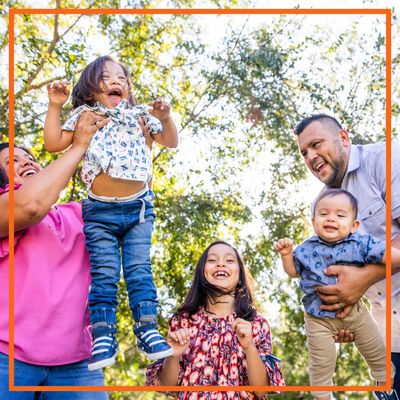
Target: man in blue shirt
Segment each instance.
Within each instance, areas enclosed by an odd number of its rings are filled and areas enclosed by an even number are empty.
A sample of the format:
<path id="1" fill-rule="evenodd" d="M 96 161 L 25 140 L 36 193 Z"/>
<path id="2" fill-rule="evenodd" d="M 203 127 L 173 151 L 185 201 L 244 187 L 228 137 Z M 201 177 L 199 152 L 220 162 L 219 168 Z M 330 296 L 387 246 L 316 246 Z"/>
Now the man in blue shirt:
<path id="1" fill-rule="evenodd" d="M 336 119 L 326 114 L 316 114 L 302 120 L 295 128 L 299 149 L 309 170 L 329 188 L 342 188 L 353 194 L 358 200 L 359 212 L 358 216 L 361 222 L 360 232 L 366 232 L 381 240 L 385 240 L 386 228 L 386 146 L 384 142 L 366 145 L 352 145 L 348 134 Z M 336 317 L 344 318 L 365 292 L 371 304 L 371 311 L 383 335 L 386 327 L 386 288 L 384 268 L 378 265 L 369 264 L 362 268 L 338 265 L 327 267 L 325 274 L 338 276 L 336 285 L 319 286 L 317 290 L 324 304 L 321 308 L 337 312 Z M 400 145 L 396 142 L 392 142 L 391 189 L 392 193 L 391 200 L 391 234 L 393 247 L 400 248 L 400 156 Z M 392 268 L 392 338 L 392 360 L 397 370 L 394 386 L 400 393 L 400 274 L 395 274 L 396 270 Z M 385 397 L 389 399 L 397 397 Z"/>

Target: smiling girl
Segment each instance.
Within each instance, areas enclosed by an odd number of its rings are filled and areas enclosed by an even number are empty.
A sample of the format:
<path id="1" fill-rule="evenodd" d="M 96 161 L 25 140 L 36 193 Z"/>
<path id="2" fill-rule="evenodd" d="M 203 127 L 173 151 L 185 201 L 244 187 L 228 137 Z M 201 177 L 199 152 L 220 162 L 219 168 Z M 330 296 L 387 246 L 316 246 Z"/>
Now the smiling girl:
<path id="1" fill-rule="evenodd" d="M 249 275 L 237 250 L 224 241 L 216 241 L 205 250 L 197 264 L 192 285 L 183 304 L 171 319 L 167 340 L 175 352 L 172 356 L 151 365 L 147 370 L 147 385 L 218 386 L 276 386 L 285 385 L 279 366 L 279 360 L 272 355 L 271 334 L 267 321 L 255 310 Z M 176 396 L 180 399 L 255 399 L 254 393 L 228 391 L 230 392 L 181 392 Z"/>
<path id="2" fill-rule="evenodd" d="M 113 364 L 119 349 L 116 337 L 117 286 L 120 276 L 121 260 L 131 308 L 136 324 L 134 330 L 140 350 L 153 360 L 172 354 L 172 350 L 157 330 L 157 294 L 152 275 L 150 259 L 151 236 L 154 219 L 153 194 L 149 187 L 152 174 L 151 150 L 146 137 L 149 133 L 156 142 L 167 147 L 176 147 L 178 142 L 177 131 L 170 114 L 170 106 L 161 100 L 154 101 L 152 110 L 144 105 L 137 105 L 132 95 L 129 74 L 125 67 L 107 55 L 96 59 L 85 68 L 72 92 L 73 112 L 61 128 L 60 119 L 61 110 L 69 95 L 65 82 L 48 85 L 49 106 L 44 129 L 46 149 L 51 152 L 65 150 L 70 144 L 74 134 L 75 124 L 84 110 L 90 110 L 109 118 L 109 123 L 95 134 L 84 157 L 82 177 L 89 190 L 88 199 L 84 200 L 82 212 L 87 246 L 90 256 L 92 282 L 89 297 L 89 308 L 92 326 L 93 344 L 89 369 L 93 370 Z"/>

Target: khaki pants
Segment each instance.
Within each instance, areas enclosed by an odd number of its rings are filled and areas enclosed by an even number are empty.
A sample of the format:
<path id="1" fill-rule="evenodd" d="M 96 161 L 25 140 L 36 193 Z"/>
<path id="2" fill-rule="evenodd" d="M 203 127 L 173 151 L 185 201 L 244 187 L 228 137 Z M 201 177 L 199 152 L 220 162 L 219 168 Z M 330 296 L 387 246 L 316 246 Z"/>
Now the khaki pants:
<path id="1" fill-rule="evenodd" d="M 386 358 L 384 342 L 379 332 L 376 324 L 366 307 L 360 300 L 353 308 L 349 315 L 343 319 L 319 318 L 313 316 L 305 313 L 305 324 L 309 357 L 309 368 L 310 382 L 311 386 L 329 386 L 333 385 L 332 378 L 336 363 L 336 349 L 334 337 L 340 329 L 345 328 L 354 332 L 355 338 L 354 342 L 357 348 L 368 364 L 372 378 L 377 381 L 386 381 Z M 311 392 L 316 397 L 328 397 L 330 392 Z"/>

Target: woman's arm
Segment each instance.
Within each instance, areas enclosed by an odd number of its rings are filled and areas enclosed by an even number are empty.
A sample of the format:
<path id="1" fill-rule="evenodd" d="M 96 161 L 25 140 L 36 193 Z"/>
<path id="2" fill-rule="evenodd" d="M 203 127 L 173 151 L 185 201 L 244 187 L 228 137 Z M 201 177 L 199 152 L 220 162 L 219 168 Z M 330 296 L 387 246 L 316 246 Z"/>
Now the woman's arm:
<path id="1" fill-rule="evenodd" d="M 70 149 L 54 162 L 35 175 L 27 179 L 18 191 L 14 191 L 14 219 L 15 231 L 22 230 L 39 222 L 45 217 L 54 203 L 58 200 L 60 192 L 65 188 L 69 180 L 75 171 L 87 148 L 93 135 L 99 129 L 110 121 L 93 113 L 83 113 L 77 125 L 72 145 Z M 3 211 L 0 215 L 0 237 L 4 237 L 8 236 L 8 213 Z M 7 211 L 10 206 L 9 201 L 9 192 L 0 196 L 0 208 Z"/>

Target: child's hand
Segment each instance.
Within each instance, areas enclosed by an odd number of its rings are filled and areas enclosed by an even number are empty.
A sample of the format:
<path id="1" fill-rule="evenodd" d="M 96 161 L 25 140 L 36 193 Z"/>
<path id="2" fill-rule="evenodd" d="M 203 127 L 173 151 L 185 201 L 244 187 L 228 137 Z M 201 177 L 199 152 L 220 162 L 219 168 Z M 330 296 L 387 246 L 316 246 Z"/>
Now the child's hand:
<path id="1" fill-rule="evenodd" d="M 61 106 L 61 107 L 65 104 L 69 97 L 70 92 L 67 88 L 68 84 L 67 82 L 63 80 L 64 81 L 55 81 L 47 85 L 48 96 L 50 105 L 54 105 Z"/>
<path id="2" fill-rule="evenodd" d="M 149 109 L 149 112 L 155 117 L 162 122 L 167 120 L 170 118 L 170 114 L 171 106 L 170 104 L 160 99 L 156 99 L 151 105 L 152 108 Z"/>
<path id="3" fill-rule="evenodd" d="M 168 343 L 172 348 L 174 352 L 174 357 L 179 357 L 185 352 L 188 347 L 190 343 L 190 334 L 189 329 L 185 328 L 181 328 L 172 332 L 170 329 L 167 336 L 167 341 Z"/>
<path id="4" fill-rule="evenodd" d="M 280 240 L 274 245 L 275 250 L 282 256 L 284 256 L 292 254 L 293 250 L 293 242 L 290 240 L 286 238 L 282 239 L 278 239 Z"/>
<path id="5" fill-rule="evenodd" d="M 236 333 L 238 337 L 239 342 L 245 351 L 249 346 L 254 345 L 252 331 L 252 326 L 250 321 L 245 320 L 241 318 L 236 318 L 233 323 L 232 326 L 233 329 Z"/>

